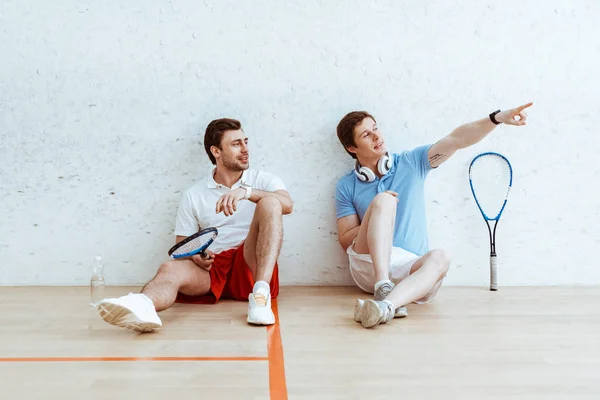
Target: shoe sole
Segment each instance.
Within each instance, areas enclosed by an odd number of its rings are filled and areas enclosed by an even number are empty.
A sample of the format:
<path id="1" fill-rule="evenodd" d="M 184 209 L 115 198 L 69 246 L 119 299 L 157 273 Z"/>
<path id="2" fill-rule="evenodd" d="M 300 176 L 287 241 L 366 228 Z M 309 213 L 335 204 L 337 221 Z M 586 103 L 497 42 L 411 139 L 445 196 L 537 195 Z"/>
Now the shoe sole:
<path id="1" fill-rule="evenodd" d="M 361 322 L 361 316 L 362 308 L 364 304 L 364 301 L 360 299 L 357 299 L 355 303 L 354 310 L 354 321 L 357 322 Z"/>
<path id="2" fill-rule="evenodd" d="M 275 319 L 273 318 L 272 320 L 264 321 L 252 319 L 249 316 L 246 321 L 250 324 L 256 325 L 260 325 L 264 326 L 267 325 L 271 325 L 275 324 Z"/>
<path id="3" fill-rule="evenodd" d="M 379 324 L 383 316 L 383 312 L 376 303 L 372 300 L 366 300 L 362 308 L 361 317 L 361 323 L 364 328 L 371 328 Z"/>
<path id="4" fill-rule="evenodd" d="M 99 315 L 104 321 L 112 325 L 132 330 L 137 332 L 144 333 L 152 332 L 157 328 L 161 327 L 161 325 L 156 323 L 140 320 L 132 311 L 127 308 L 117 304 L 107 303 L 102 303 L 98 305 Z"/>

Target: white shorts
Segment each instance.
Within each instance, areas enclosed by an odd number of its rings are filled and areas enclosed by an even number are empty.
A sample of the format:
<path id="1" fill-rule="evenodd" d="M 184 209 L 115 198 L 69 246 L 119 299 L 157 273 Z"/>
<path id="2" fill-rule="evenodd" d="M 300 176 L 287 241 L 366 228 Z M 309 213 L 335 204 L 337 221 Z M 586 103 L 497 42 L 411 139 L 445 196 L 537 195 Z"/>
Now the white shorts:
<path id="1" fill-rule="evenodd" d="M 354 250 L 354 241 L 346 250 L 349 257 L 349 265 L 351 276 L 359 288 L 368 293 L 374 293 L 374 286 L 376 282 L 376 278 L 372 261 L 370 254 L 357 254 Z M 410 252 L 398 247 L 392 247 L 390 263 L 389 279 L 396 285 L 411 274 L 410 272 L 413 265 L 420 257 Z M 413 303 L 423 304 L 432 300 L 439 290 L 444 279 L 440 279 L 428 294 Z"/>

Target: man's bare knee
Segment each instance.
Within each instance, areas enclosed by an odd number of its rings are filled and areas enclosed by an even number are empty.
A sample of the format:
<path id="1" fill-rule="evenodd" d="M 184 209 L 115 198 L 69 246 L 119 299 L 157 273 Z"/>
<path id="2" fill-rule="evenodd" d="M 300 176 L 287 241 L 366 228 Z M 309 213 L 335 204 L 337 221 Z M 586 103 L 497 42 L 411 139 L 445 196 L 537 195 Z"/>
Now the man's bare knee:
<path id="1" fill-rule="evenodd" d="M 282 214 L 282 207 L 280 202 L 276 198 L 270 197 L 264 197 L 257 202 L 257 211 L 264 212 L 271 214 Z"/>
<path id="2" fill-rule="evenodd" d="M 181 262 L 174 260 L 162 263 L 159 267 L 157 274 L 155 278 L 156 279 L 164 280 L 172 282 L 181 283 L 181 266 L 177 264 Z"/>
<path id="3" fill-rule="evenodd" d="M 449 254 L 447 251 L 439 249 L 434 249 L 428 253 L 428 257 L 434 261 L 435 268 L 436 268 L 440 276 L 444 276 L 448 271 L 450 265 L 451 259 Z"/>
<path id="4" fill-rule="evenodd" d="M 154 280 L 160 281 L 164 281 L 173 283 L 177 285 L 180 292 L 190 295 L 200 295 L 206 293 L 210 288 L 210 278 L 209 273 L 196 266 L 191 260 L 173 260 L 162 263 Z"/>
<path id="5" fill-rule="evenodd" d="M 387 210 L 391 210 L 395 211 L 397 204 L 397 198 L 391 194 L 386 192 L 382 192 L 375 196 L 371 204 L 372 209 L 373 208 Z"/>
<path id="6" fill-rule="evenodd" d="M 174 271 L 176 267 L 176 262 L 174 261 L 166 261 L 160 265 L 158 270 L 158 274 L 169 274 L 174 273 Z"/>

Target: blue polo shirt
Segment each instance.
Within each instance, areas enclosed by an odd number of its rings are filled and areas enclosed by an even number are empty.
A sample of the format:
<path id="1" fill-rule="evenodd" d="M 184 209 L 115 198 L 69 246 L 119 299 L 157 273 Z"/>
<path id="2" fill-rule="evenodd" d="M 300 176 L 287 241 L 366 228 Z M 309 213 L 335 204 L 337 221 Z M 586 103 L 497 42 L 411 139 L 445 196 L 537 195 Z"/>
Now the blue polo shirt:
<path id="1" fill-rule="evenodd" d="M 421 146 L 409 151 L 404 151 L 399 154 L 392 153 L 393 162 L 390 171 L 381 178 L 377 178 L 372 182 L 361 182 L 352 170 L 337 182 L 335 199 L 336 209 L 336 218 L 340 218 L 351 215 L 356 214 L 361 222 L 372 200 L 377 194 L 390 190 L 398 193 L 398 202 L 394 229 L 393 246 L 400 247 L 422 257 L 428 250 L 427 222 L 426 218 L 424 184 L 426 178 L 431 169 L 428 158 L 429 145 Z"/>

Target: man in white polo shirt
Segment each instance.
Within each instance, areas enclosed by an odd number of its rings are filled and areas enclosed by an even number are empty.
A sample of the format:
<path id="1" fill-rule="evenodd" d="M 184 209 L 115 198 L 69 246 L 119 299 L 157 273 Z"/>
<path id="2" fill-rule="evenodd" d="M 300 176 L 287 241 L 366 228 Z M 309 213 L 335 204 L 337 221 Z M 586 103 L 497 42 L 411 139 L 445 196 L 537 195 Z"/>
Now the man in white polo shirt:
<path id="1" fill-rule="evenodd" d="M 249 301 L 247 323 L 259 325 L 271 325 L 276 321 L 271 308 L 271 299 L 277 297 L 279 290 L 277 261 L 283 238 L 282 216 L 292 212 L 293 202 L 281 179 L 270 173 L 249 168 L 249 156 L 248 141 L 239 121 L 227 118 L 211 121 L 205 132 L 204 147 L 215 168 L 204 178 L 190 188 L 183 194 L 177 215 L 174 233 L 178 242 L 206 227 L 217 227 L 219 234 L 207 252 L 209 257 L 203 260 L 199 254 L 186 259 L 167 261 L 160 266 L 156 275 L 143 289 L 141 293 L 103 300 L 98 305 L 100 316 L 108 323 L 141 332 L 149 332 L 163 325 L 156 312 L 168 308 L 175 302 L 210 304 L 217 302 L 221 298 Z"/>

